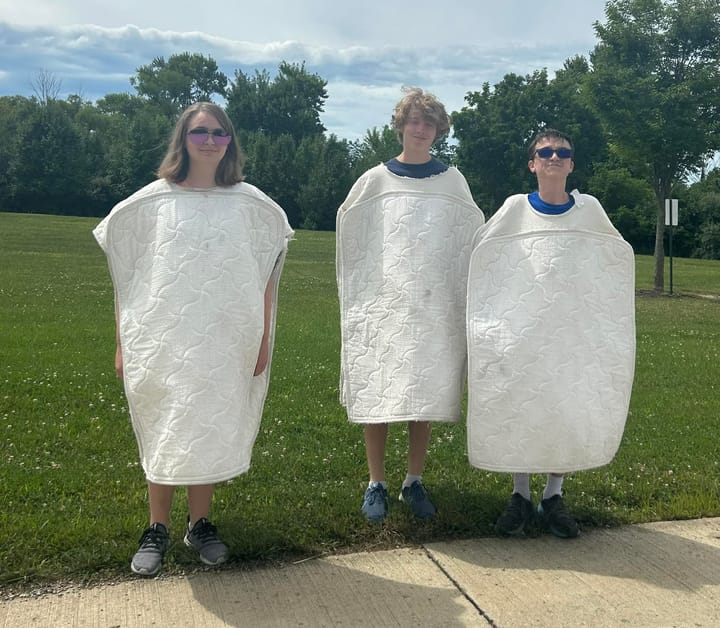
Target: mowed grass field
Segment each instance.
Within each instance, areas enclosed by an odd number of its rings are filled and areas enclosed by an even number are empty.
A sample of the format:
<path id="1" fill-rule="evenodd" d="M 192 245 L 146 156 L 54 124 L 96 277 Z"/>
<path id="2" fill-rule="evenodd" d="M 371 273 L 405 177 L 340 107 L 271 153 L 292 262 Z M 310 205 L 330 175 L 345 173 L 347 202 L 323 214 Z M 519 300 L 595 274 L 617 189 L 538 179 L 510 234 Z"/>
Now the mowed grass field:
<path id="1" fill-rule="evenodd" d="M 90 233 L 98 219 L 0 213 L 0 586 L 6 590 L 70 579 L 85 582 L 128 574 L 128 563 L 147 520 L 146 489 L 124 397 L 113 370 L 114 340 L 113 294 L 105 259 Z M 339 327 L 334 268 L 334 233 L 299 231 L 291 245 L 281 285 L 277 337 L 270 390 L 250 472 L 217 488 L 212 517 L 232 552 L 228 570 L 263 561 L 286 561 L 325 553 L 389 547 L 433 540 L 490 535 L 495 520 L 512 491 L 510 476 L 473 469 L 467 462 L 464 424 L 436 426 L 424 478 L 440 511 L 433 522 L 418 523 L 393 499 L 387 521 L 379 526 L 367 523 L 359 514 L 367 473 L 361 427 L 350 425 L 338 401 Z M 720 515 L 720 262 L 674 259 L 674 296 L 646 296 L 652 285 L 652 258 L 637 258 L 637 368 L 631 408 L 622 445 L 614 461 L 607 467 L 566 476 L 565 498 L 584 528 L 635 522 Z M 177 493 L 165 572 L 195 569 L 198 563 L 180 541 L 186 515 L 183 490 Z M 398 424 L 390 429 L 387 459 L 389 491 L 395 497 L 405 473 L 406 430 Z M 545 479 L 537 476 L 532 486 L 539 491 Z"/>

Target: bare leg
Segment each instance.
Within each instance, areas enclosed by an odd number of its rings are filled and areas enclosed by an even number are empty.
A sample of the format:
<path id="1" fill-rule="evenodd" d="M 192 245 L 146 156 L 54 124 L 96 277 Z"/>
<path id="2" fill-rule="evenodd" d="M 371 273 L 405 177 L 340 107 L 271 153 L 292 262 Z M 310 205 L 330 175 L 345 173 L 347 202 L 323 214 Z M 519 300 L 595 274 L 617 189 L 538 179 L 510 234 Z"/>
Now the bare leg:
<path id="1" fill-rule="evenodd" d="M 371 482 L 385 482 L 385 453 L 388 430 L 387 422 L 382 424 L 366 424 L 364 428 L 364 434 L 367 460 Z"/>
<path id="2" fill-rule="evenodd" d="M 148 481 L 148 491 L 150 511 L 150 526 L 154 523 L 160 523 L 169 528 L 170 511 L 175 490 L 175 486 L 157 484 Z"/>
<path id="3" fill-rule="evenodd" d="M 408 474 L 421 476 L 424 469 L 432 428 L 431 422 L 427 421 L 412 421 L 408 423 L 409 442 L 408 459 Z"/>
<path id="4" fill-rule="evenodd" d="M 190 523 L 193 524 L 202 518 L 208 518 L 212 499 L 214 491 L 214 484 L 206 485 L 191 485 L 187 487 Z"/>

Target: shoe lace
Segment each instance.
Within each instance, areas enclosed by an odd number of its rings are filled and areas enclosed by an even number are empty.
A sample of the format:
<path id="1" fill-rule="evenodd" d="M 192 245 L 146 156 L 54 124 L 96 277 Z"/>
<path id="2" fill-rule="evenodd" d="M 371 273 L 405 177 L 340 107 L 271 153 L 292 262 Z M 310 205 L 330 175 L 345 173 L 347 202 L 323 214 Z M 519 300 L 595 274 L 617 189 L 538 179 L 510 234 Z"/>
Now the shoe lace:
<path id="1" fill-rule="evenodd" d="M 524 503 L 522 499 L 518 497 L 513 497 L 508 505 L 506 509 L 507 514 L 513 517 L 522 517 L 524 514 Z"/>
<path id="2" fill-rule="evenodd" d="M 548 517 L 552 517 L 555 521 L 574 521 L 571 516 L 569 512 L 565 506 L 562 498 L 558 498 L 558 499 L 554 501 L 548 513 Z"/>
<path id="3" fill-rule="evenodd" d="M 410 485 L 409 490 L 409 495 L 412 501 L 416 501 L 418 502 L 423 501 L 426 497 L 426 492 L 422 484 L 416 481 Z"/>
<path id="4" fill-rule="evenodd" d="M 384 501 L 383 488 L 381 485 L 371 487 L 371 488 L 367 495 L 367 501 L 369 505 L 374 505 L 376 501 Z"/>
<path id="5" fill-rule="evenodd" d="M 192 531 L 192 535 L 196 537 L 204 543 L 217 540 L 217 530 L 216 526 L 206 519 L 203 518 L 195 524 Z"/>
<path id="6" fill-rule="evenodd" d="M 153 527 L 151 527 L 145 530 L 140 540 L 140 547 L 144 549 L 161 549 L 165 542 L 165 534 L 161 531 Z"/>

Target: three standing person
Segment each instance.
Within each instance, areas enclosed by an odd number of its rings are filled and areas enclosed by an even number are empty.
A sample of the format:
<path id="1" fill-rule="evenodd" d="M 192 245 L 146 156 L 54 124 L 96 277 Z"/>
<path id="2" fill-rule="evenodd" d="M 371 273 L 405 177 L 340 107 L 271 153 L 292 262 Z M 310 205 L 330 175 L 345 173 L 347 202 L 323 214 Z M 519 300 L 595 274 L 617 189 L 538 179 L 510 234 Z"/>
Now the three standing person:
<path id="1" fill-rule="evenodd" d="M 150 520 L 130 565 L 134 573 L 149 576 L 159 572 L 169 541 L 170 514 L 176 485 L 187 485 L 188 523 L 183 542 L 197 551 L 202 562 L 212 566 L 226 561 L 228 550 L 208 518 L 215 484 L 242 474 L 248 469 L 267 391 L 274 334 L 274 319 L 278 282 L 289 240 L 293 233 L 281 208 L 254 186 L 243 182 L 243 157 L 231 122 L 222 108 L 202 101 L 189 107 L 179 117 L 156 180 L 114 207 L 93 233 L 106 254 L 115 290 L 117 334 L 116 371 L 123 382 L 148 488 Z"/>
<path id="2" fill-rule="evenodd" d="M 563 473 L 608 464 L 618 448 L 627 414 L 634 367 L 634 269 L 632 253 L 595 198 L 564 190 L 573 166 L 573 145 L 565 134 L 546 128 L 530 145 L 528 166 L 538 179 L 537 193 L 511 196 L 486 225 L 461 172 L 431 156 L 431 146 L 450 131 L 450 117 L 435 96 L 409 87 L 391 117 L 403 149 L 398 156 L 365 172 L 356 182 L 338 211 L 336 268 L 342 336 L 340 397 L 351 422 L 363 424 L 369 479 L 360 510 L 369 521 L 381 522 L 389 510 L 384 456 L 390 423 L 408 423 L 407 472 L 398 496 L 419 520 L 432 518 L 437 511 L 422 480 L 433 421 L 459 422 L 468 372 L 468 459 L 476 467 L 513 473 L 513 496 L 495 526 L 499 535 L 520 535 L 536 518 L 530 490 L 530 473 L 549 472 L 538 510 L 543 523 L 558 537 L 576 537 L 579 528 L 562 501 Z M 243 160 L 232 125 L 224 110 L 211 103 L 196 103 L 180 115 L 157 180 L 118 204 L 93 232 L 108 258 L 116 296 L 117 339 L 116 370 L 123 381 L 148 486 L 150 521 L 130 566 L 136 574 L 153 575 L 159 572 L 169 541 L 169 522 L 175 486 L 187 486 L 189 514 L 184 539 L 206 565 L 221 564 L 229 553 L 209 518 L 214 485 L 247 471 L 267 392 L 278 282 L 292 231 L 281 208 L 255 187 L 242 181 Z"/>
<path id="3" fill-rule="evenodd" d="M 431 519 L 437 511 L 422 481 L 433 421 L 459 422 L 466 370 L 465 313 L 467 275 L 474 231 L 483 224 L 485 218 L 473 199 L 465 179 L 457 169 L 446 165 L 430 155 L 431 146 L 449 132 L 450 119 L 443 105 L 434 95 L 410 87 L 396 106 L 391 120 L 403 150 L 398 156 L 365 172 L 356 182 L 338 211 L 336 228 L 337 250 L 336 267 L 339 292 L 342 342 L 340 396 L 351 422 L 363 424 L 369 479 L 361 509 L 369 521 L 381 522 L 389 511 L 384 459 L 389 423 L 407 423 L 409 444 L 406 475 L 398 495 L 419 519 Z"/>

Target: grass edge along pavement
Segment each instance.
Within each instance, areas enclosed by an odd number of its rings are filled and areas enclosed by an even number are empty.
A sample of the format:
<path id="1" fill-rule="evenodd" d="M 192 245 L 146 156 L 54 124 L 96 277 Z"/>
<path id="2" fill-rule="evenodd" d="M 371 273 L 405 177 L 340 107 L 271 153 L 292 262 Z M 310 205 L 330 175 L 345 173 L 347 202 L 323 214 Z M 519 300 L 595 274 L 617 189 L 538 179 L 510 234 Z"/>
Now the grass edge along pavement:
<path id="1" fill-rule="evenodd" d="M 104 256 L 90 234 L 98 219 L 0 213 L 0 501 L 0 585 L 3 591 L 67 581 L 85 582 L 126 576 L 140 533 L 147 523 L 146 491 L 124 397 L 113 371 L 114 331 L 112 289 Z M 492 535 L 492 526 L 512 490 L 509 475 L 474 470 L 466 461 L 464 425 L 436 425 L 424 477 L 440 512 L 435 522 L 416 523 L 395 499 L 405 470 L 406 436 L 403 426 L 392 426 L 388 442 L 387 470 L 391 504 L 389 517 L 381 527 L 369 524 L 358 514 L 367 476 L 361 428 L 349 424 L 337 398 L 339 335 L 333 232 L 299 231 L 290 248 L 281 286 L 276 351 L 273 360 L 271 388 L 249 473 L 218 487 L 212 517 L 232 552 L 228 569 L 323 554 L 417 544 L 435 540 Z M 566 476 L 565 499 L 584 527 L 720 515 L 719 474 L 720 298 L 688 298 L 689 293 L 720 297 L 719 261 L 674 259 L 674 297 L 652 297 L 652 258 L 637 257 L 637 368 L 630 414 L 619 454 L 609 466 Z M 180 490 L 174 506 L 166 574 L 198 569 L 194 556 L 183 547 L 181 536 L 186 512 Z M 543 478 L 534 478 L 533 490 L 537 494 Z"/>

